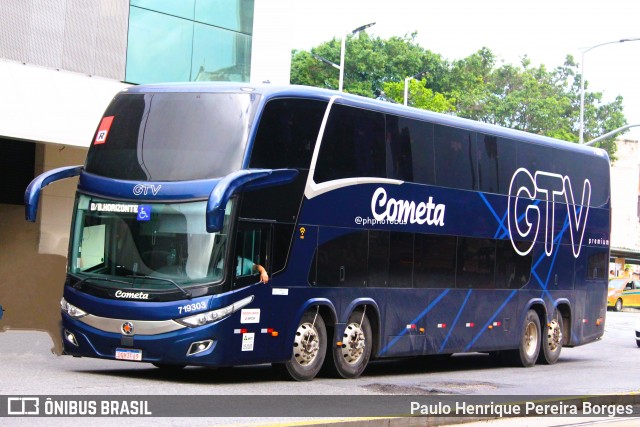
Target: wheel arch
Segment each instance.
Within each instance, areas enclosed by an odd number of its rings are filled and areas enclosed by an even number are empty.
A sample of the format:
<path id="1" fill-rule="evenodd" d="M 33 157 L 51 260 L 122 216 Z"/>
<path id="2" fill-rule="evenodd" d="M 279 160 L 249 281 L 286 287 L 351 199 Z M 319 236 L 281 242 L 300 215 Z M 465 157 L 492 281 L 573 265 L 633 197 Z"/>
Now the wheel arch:
<path id="1" fill-rule="evenodd" d="M 358 309 L 366 307 L 366 314 L 371 325 L 373 346 L 371 353 L 371 358 L 376 358 L 381 346 L 381 319 L 379 307 L 375 300 L 368 298 L 359 298 L 352 301 L 346 306 L 345 310 L 341 313 L 340 322 L 346 324 L 352 312 Z"/>
<path id="2" fill-rule="evenodd" d="M 572 316 L 573 310 L 570 301 L 564 298 L 555 301 L 555 309 L 559 312 L 562 317 L 563 322 L 562 323 L 563 328 L 562 332 L 563 336 L 563 345 L 568 345 L 570 341 L 572 329 Z"/>
<path id="3" fill-rule="evenodd" d="M 529 310 L 534 310 L 537 314 L 539 318 L 541 324 L 547 324 L 547 312 L 546 305 L 543 299 L 539 298 L 535 298 L 530 300 L 527 305 L 521 316 L 520 321 L 523 323 Z"/>
<path id="4" fill-rule="evenodd" d="M 318 313 L 322 316 L 326 326 L 329 327 L 334 327 L 337 321 L 336 308 L 332 301 L 326 298 L 314 298 L 306 301 L 298 310 L 295 317 L 296 321 L 292 322 L 287 332 L 288 336 L 293 336 L 297 327 L 305 312 L 315 310 L 314 307 L 319 306 Z"/>
<path id="5" fill-rule="evenodd" d="M 537 313 L 540 320 L 541 326 L 547 325 L 550 320 L 548 316 L 553 314 L 553 310 L 557 309 L 562 317 L 563 323 L 563 345 L 568 345 L 570 342 L 572 328 L 571 324 L 572 314 L 572 307 L 570 301 L 564 297 L 553 302 L 553 309 L 549 312 L 543 299 L 537 298 L 529 301 L 527 308 L 523 313 L 521 321 L 524 321 L 527 312 L 532 309 Z"/>

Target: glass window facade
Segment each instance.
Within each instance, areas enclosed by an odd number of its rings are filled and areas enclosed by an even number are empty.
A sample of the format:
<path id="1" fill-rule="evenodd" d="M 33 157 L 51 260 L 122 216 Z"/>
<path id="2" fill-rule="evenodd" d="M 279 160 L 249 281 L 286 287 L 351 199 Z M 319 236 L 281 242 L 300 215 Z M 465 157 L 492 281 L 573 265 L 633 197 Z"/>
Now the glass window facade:
<path id="1" fill-rule="evenodd" d="M 254 0 L 131 0 L 130 7 L 126 73 L 125 80 L 130 83 L 142 84 L 149 83 L 197 81 L 234 81 L 245 82 L 249 80 L 250 72 Z"/>

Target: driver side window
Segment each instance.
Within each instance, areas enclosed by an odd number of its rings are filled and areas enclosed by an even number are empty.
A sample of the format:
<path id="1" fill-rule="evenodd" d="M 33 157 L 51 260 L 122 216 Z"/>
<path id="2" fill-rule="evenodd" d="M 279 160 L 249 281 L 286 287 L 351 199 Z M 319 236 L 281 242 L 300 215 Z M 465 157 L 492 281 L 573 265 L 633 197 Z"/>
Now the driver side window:
<path id="1" fill-rule="evenodd" d="M 260 274 L 257 266 L 262 266 L 270 275 L 271 271 L 271 262 L 270 257 L 272 229 L 272 225 L 263 223 L 246 221 L 241 221 L 236 232 L 235 251 L 235 255 L 233 271 L 233 279 L 234 287 L 238 288 L 250 285 L 260 281 Z"/>

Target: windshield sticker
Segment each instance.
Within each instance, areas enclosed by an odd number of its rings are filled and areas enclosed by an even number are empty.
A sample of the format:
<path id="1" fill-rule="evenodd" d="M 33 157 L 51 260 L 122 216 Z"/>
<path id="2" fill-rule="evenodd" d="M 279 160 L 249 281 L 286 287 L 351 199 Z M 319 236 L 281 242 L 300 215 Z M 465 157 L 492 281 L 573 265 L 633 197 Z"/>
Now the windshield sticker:
<path id="1" fill-rule="evenodd" d="M 242 346 L 241 351 L 253 351 L 254 347 L 254 345 L 255 333 L 251 332 L 253 333 L 244 333 L 242 336 Z"/>
<path id="2" fill-rule="evenodd" d="M 90 205 L 90 211 L 107 212 L 132 213 L 138 213 L 138 205 L 127 204 L 111 203 L 97 203 L 92 202 Z M 150 208 L 148 211 L 150 212 Z"/>
<path id="3" fill-rule="evenodd" d="M 108 116 L 103 118 L 99 126 L 94 143 L 94 145 L 104 144 L 106 142 L 107 136 L 113 121 L 114 116 Z"/>
<path id="4" fill-rule="evenodd" d="M 151 205 L 140 205 L 138 206 L 137 217 L 137 221 L 149 221 L 151 218 Z"/>

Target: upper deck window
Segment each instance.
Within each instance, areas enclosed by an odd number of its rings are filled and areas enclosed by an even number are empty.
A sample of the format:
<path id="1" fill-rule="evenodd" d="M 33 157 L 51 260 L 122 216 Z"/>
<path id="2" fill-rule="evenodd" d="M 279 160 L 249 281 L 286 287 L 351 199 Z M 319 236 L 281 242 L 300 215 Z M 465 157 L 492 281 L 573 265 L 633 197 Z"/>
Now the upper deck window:
<path id="1" fill-rule="evenodd" d="M 273 100 L 267 103 L 261 117 L 251 157 L 250 167 L 275 169 L 282 168 L 290 168 L 309 169 L 311 159 L 318 134 L 327 105 L 326 101 L 284 98 Z"/>
<path id="2" fill-rule="evenodd" d="M 174 181 L 222 177 L 241 168 L 249 128 L 254 112 L 256 95 L 227 93 L 181 93 L 119 94 L 105 111 L 105 118 L 112 117 L 106 138 L 97 140 L 97 134 L 88 153 L 86 165 L 87 172 L 118 179 L 156 181 Z"/>
<path id="3" fill-rule="evenodd" d="M 334 105 L 327 123 L 315 171 L 314 180 L 319 183 L 338 179 L 360 177 L 386 177 L 385 122 L 385 118 L 382 113 L 340 105 Z"/>

